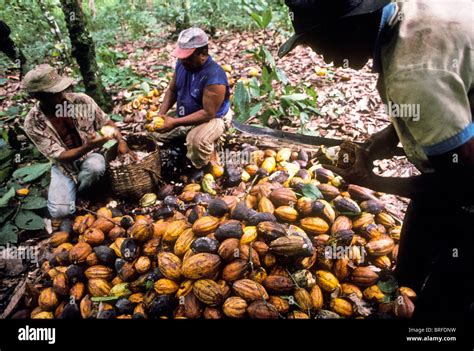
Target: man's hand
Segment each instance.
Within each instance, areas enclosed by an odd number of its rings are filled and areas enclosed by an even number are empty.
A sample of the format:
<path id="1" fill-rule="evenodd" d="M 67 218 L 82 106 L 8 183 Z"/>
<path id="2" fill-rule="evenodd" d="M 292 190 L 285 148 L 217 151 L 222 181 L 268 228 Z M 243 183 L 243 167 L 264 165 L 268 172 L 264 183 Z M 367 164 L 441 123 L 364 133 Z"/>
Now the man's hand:
<path id="1" fill-rule="evenodd" d="M 158 129 L 157 132 L 162 133 L 166 133 L 172 130 L 176 127 L 177 127 L 177 118 L 175 118 L 167 116 L 162 116 L 164 120 L 164 124 L 163 124 L 162 128 Z"/>
<path id="2" fill-rule="evenodd" d="M 118 142 L 118 151 L 119 155 L 131 154 L 132 159 L 137 160 L 138 158 L 135 152 L 131 151 L 128 146 L 126 142 L 123 139 Z"/>
<path id="3" fill-rule="evenodd" d="M 96 135 L 92 134 L 90 134 L 87 140 L 87 144 L 86 142 L 87 147 L 91 150 L 98 148 L 104 145 L 108 141 L 113 139 L 113 137 L 108 137 L 104 136 L 98 137 Z"/>
<path id="4" fill-rule="evenodd" d="M 364 186 L 371 180 L 374 175 L 368 153 L 365 149 L 357 148 L 355 150 L 356 160 L 353 166 L 349 168 L 345 169 L 340 168 L 335 166 L 328 165 L 324 165 L 324 168 L 328 169 L 334 172 L 343 177 L 346 182 Z"/>
<path id="5" fill-rule="evenodd" d="M 372 162 L 375 160 L 386 159 L 393 157 L 397 146 L 399 141 L 398 136 L 395 129 L 391 123 L 388 127 L 372 135 L 367 141 L 364 145 L 364 148 L 367 152 L 368 156 L 368 160 Z"/>

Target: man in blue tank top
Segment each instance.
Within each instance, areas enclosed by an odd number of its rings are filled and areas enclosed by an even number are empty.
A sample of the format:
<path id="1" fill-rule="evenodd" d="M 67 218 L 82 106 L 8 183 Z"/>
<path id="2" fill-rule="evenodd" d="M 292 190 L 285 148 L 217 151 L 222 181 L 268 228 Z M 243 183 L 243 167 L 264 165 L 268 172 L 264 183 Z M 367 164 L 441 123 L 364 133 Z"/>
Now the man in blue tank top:
<path id="1" fill-rule="evenodd" d="M 178 39 L 178 44 L 172 54 L 178 59 L 176 65 L 174 74 L 159 110 L 159 115 L 164 117 L 165 121 L 163 127 L 154 134 L 155 138 L 162 142 L 167 142 L 175 138 L 186 135 L 187 156 L 196 169 L 201 170 L 217 157 L 213 145 L 225 131 L 224 119 L 231 118 L 230 101 L 230 90 L 226 74 L 219 64 L 214 61 L 208 52 L 208 37 L 204 31 L 198 28 L 190 28 L 181 32 Z M 166 115 L 176 103 L 176 118 Z"/>

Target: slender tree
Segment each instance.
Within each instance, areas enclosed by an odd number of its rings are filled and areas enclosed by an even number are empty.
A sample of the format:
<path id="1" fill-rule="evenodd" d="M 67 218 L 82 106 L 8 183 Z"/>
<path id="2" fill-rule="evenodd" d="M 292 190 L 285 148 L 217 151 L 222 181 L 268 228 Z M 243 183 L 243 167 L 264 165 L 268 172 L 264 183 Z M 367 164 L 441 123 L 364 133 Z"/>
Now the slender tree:
<path id="1" fill-rule="evenodd" d="M 42 14 L 49 26 L 60 47 L 59 53 L 64 64 L 67 66 L 71 65 L 69 54 L 68 56 L 67 47 L 68 47 L 64 40 L 64 37 L 58 24 L 55 18 L 48 8 L 48 4 L 43 0 L 38 0 L 38 3 L 41 10 Z"/>
<path id="2" fill-rule="evenodd" d="M 99 73 L 96 59 L 95 46 L 87 27 L 86 19 L 82 10 L 79 0 L 60 0 L 71 42 L 72 54 L 78 63 L 83 80 L 86 92 L 89 95 L 106 111 L 110 111 L 112 106 L 112 102 L 104 87 Z"/>

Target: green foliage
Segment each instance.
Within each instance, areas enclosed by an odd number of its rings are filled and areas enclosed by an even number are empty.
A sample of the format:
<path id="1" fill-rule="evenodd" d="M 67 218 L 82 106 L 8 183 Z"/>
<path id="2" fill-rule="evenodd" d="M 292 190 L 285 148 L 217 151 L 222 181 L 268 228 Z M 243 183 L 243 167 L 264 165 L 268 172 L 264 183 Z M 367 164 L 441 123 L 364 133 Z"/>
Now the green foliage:
<path id="1" fill-rule="evenodd" d="M 300 128 L 300 133 L 309 133 L 305 127 L 311 115 L 320 115 L 320 111 L 317 108 L 317 92 L 311 87 L 301 83 L 294 85 L 290 84 L 284 72 L 276 66 L 276 63 L 271 53 L 265 45 L 260 45 L 258 48 L 247 50 L 246 53 L 252 54 L 254 60 L 261 69 L 261 74 L 258 78 L 254 77 L 246 84 L 241 81 L 238 82 L 235 89 L 233 102 L 237 120 L 243 122 L 257 116 L 263 125 L 267 125 L 271 116 L 278 121 L 285 119 L 292 121 L 299 120 Z M 261 13 L 251 12 L 250 16 L 261 29 L 264 30 L 271 25 L 272 12 L 267 9 Z"/>

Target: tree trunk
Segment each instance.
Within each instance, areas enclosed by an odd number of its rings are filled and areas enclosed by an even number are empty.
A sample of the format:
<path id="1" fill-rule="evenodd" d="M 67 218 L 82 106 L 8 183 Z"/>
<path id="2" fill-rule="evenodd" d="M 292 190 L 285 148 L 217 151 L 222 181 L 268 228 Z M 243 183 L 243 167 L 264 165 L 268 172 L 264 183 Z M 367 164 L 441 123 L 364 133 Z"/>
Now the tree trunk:
<path id="1" fill-rule="evenodd" d="M 190 18 L 189 14 L 190 6 L 189 0 L 181 0 L 181 7 L 183 12 L 183 16 L 182 19 L 178 17 L 177 16 L 176 23 L 176 29 L 173 35 L 173 38 L 177 37 L 181 31 L 190 27 Z"/>
<path id="2" fill-rule="evenodd" d="M 88 4 L 89 6 L 89 8 L 91 12 L 92 17 L 95 18 L 96 16 L 96 11 L 95 0 L 89 0 Z"/>
<path id="3" fill-rule="evenodd" d="M 75 58 L 79 66 L 81 74 L 83 78 L 86 93 L 91 96 L 104 111 L 110 111 L 112 107 L 112 102 L 103 85 L 98 70 L 95 51 L 95 46 L 91 36 L 87 29 L 85 17 L 78 0 L 60 0 L 68 29 L 71 42 L 72 54 Z"/>

